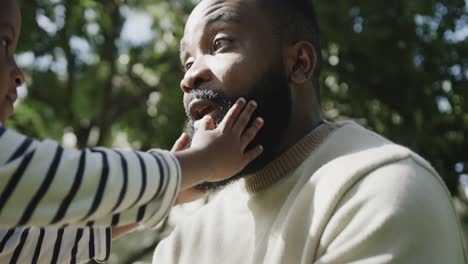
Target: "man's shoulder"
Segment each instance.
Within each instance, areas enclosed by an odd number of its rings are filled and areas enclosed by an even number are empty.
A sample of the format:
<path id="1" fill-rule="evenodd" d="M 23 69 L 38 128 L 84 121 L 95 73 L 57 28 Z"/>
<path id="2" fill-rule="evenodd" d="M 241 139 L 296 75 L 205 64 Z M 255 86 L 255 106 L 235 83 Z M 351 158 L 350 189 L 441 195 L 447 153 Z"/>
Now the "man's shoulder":
<path id="1" fill-rule="evenodd" d="M 322 163 L 320 167 L 348 170 L 353 167 L 368 167 L 368 171 L 374 169 L 389 163 L 397 162 L 407 158 L 411 159 L 414 164 L 422 167 L 432 174 L 437 175 L 436 171 L 432 167 L 430 163 L 410 149 L 404 146 L 397 144 L 386 138 L 352 121 L 342 121 L 334 124 L 337 128 L 326 140 L 313 156 L 318 156 L 322 159 Z M 338 163 L 345 166 L 337 166 Z"/>
<path id="2" fill-rule="evenodd" d="M 314 172 L 314 176 L 318 177 L 323 174 L 332 176 L 327 176 L 327 178 L 336 177 L 338 181 L 346 181 L 360 178 L 376 170 L 389 164 L 404 162 L 409 169 L 423 168 L 429 174 L 438 177 L 437 173 L 428 162 L 413 151 L 406 147 L 397 144 L 376 133 L 369 130 L 351 121 L 336 122 L 337 128 L 311 157 L 313 159 L 320 159 L 319 164 Z"/>
<path id="3" fill-rule="evenodd" d="M 350 151 L 354 152 L 371 148 L 384 145 L 395 144 L 388 139 L 353 121 L 349 120 L 344 120 L 333 123 L 336 129 L 334 131 L 329 137 L 327 141 L 325 142 L 327 147 L 338 147 L 340 151 Z M 331 146 L 330 143 L 334 143 Z"/>
<path id="4" fill-rule="evenodd" d="M 389 194 L 393 191 L 403 191 L 409 188 L 418 190 L 417 185 L 430 184 L 431 188 L 441 193 L 441 195 L 449 198 L 449 194 L 441 178 L 429 163 L 424 159 L 408 148 L 394 143 L 379 135 L 353 122 L 346 121 L 339 123 L 339 127 L 335 131 L 307 162 L 303 164 L 304 177 L 301 186 L 311 185 L 315 190 L 314 199 L 323 201 L 327 200 L 330 205 L 337 203 L 340 198 L 356 188 L 361 188 L 362 183 L 376 178 L 378 183 L 388 190 L 392 189 Z M 365 189 L 370 193 L 378 189 L 374 183 L 375 188 Z"/>
<path id="5" fill-rule="evenodd" d="M 375 218 L 385 219 L 383 226 L 394 224 L 399 227 L 405 224 L 409 229 L 414 228 L 426 219 L 432 219 L 433 223 L 426 226 L 435 227 L 447 233 L 444 237 L 447 241 L 456 236 L 458 229 L 457 217 L 451 202 L 450 194 L 439 175 L 427 161 L 408 148 L 394 143 L 352 122 L 346 122 L 329 137 L 318 156 L 328 156 L 326 161 L 311 175 L 307 182 L 301 184 L 302 189 L 297 200 L 308 201 L 314 204 L 313 216 L 323 223 L 328 223 L 345 215 L 345 221 L 363 214 L 367 220 Z M 305 191 L 309 187 L 313 192 Z M 428 230 L 423 228 L 424 233 Z"/>
<path id="6" fill-rule="evenodd" d="M 326 176 L 336 181 L 321 181 L 313 201 L 316 210 L 312 213 L 317 222 L 323 223 L 323 228 L 316 231 L 324 235 L 322 242 L 325 251 L 329 251 L 338 244 L 346 245 L 346 238 L 353 237 L 353 241 L 360 241 L 359 244 L 368 249 L 374 249 L 379 246 L 388 247 L 389 251 L 394 251 L 395 259 L 407 261 L 410 257 L 414 257 L 429 249 L 432 255 L 442 259 L 451 255 L 449 259 L 462 258 L 463 254 L 458 220 L 449 193 L 438 176 L 428 164 L 410 151 L 403 148 L 393 153 L 407 153 L 406 157 L 402 154 L 400 159 L 391 159 L 374 167 L 364 167 L 349 172 L 348 177 L 339 182 L 339 178 L 329 172 Z M 395 245 L 407 245 L 414 248 L 414 253 L 402 251 Z M 357 156 L 349 159 L 355 162 L 360 162 Z M 337 234 L 336 238 L 327 234 Z"/>

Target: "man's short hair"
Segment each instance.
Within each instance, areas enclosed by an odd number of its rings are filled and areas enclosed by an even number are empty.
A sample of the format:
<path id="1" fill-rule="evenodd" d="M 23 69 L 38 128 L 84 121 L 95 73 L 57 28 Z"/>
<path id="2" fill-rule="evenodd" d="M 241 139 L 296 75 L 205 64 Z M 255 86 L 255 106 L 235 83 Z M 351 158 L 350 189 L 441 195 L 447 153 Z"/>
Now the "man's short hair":
<path id="1" fill-rule="evenodd" d="M 312 0 L 258 0 L 260 4 L 260 8 L 267 11 L 267 15 L 269 15 L 274 27 L 274 30 L 282 45 L 288 45 L 300 41 L 307 41 L 311 43 L 315 50 L 317 62 L 313 77 L 313 81 L 317 94 L 318 100 L 320 100 L 320 89 L 319 80 L 322 61 L 320 40 L 319 33 L 319 28 L 316 17 L 314 5 Z"/>

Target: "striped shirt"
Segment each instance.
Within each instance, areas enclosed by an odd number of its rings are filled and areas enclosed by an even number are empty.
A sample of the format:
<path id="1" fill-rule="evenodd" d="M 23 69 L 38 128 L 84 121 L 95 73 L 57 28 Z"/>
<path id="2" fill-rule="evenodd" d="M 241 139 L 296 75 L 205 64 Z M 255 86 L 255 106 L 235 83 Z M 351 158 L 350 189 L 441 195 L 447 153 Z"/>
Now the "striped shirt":
<path id="1" fill-rule="evenodd" d="M 9 255 L 12 263 L 30 263 L 18 261 L 23 259 L 40 260 L 44 259 L 45 263 L 53 263 L 55 257 L 58 264 L 69 259 L 71 264 L 75 262 L 71 256 L 86 256 L 104 261 L 108 255 L 110 240 L 110 227 L 135 223 L 140 223 L 147 227 L 154 227 L 166 216 L 173 204 L 180 185 L 180 167 L 176 159 L 170 152 L 158 150 L 147 152 L 123 151 L 101 148 L 94 148 L 78 150 L 64 148 L 52 140 L 37 141 L 0 126 L 0 226 L 6 229 L 0 231 L 0 255 Z M 0 263 L 9 263 L 0 258 Z M 48 228 L 37 228 L 44 226 Z"/>
<path id="2" fill-rule="evenodd" d="M 57 228 L 53 227 L 41 228 L 33 228 L 17 227 L 19 228 L 5 229 L 0 230 L 0 263 L 39 263 L 43 264 L 72 263 L 86 263 L 93 259 L 99 262 L 104 262 L 108 260 L 110 254 L 111 238 L 111 233 L 110 228 Z"/>

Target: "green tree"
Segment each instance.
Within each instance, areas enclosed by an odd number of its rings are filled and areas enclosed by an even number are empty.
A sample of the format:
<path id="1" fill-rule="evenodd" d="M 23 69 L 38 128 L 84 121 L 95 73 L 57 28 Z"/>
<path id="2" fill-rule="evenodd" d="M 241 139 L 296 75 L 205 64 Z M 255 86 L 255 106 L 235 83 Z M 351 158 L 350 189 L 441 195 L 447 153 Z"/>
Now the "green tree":
<path id="1" fill-rule="evenodd" d="M 23 23 L 23 34 L 19 51 L 24 53 L 18 57 L 28 75 L 28 95 L 20 105 L 10 123 L 24 132 L 41 137 L 50 137 L 61 139 L 65 130 L 76 135 L 77 147 L 101 145 L 112 145 L 123 135 L 128 136 L 128 140 L 134 148 L 169 147 L 181 131 L 185 119 L 181 105 L 181 94 L 178 87 L 181 72 L 178 57 L 178 40 L 181 33 L 183 16 L 177 15 L 182 6 L 164 1 L 152 1 L 150 5 L 139 1 L 75 1 L 30 1 L 22 3 Z M 142 16 L 148 17 L 153 21 L 146 30 L 151 35 L 141 42 L 136 42 L 126 39 L 123 30 L 126 22 Z"/>
<path id="2" fill-rule="evenodd" d="M 332 118 L 353 118 L 395 141 L 411 148 L 429 160 L 437 169 L 448 185 L 451 191 L 455 190 L 457 176 L 454 168 L 457 163 L 467 161 L 468 142 L 465 137 L 468 133 L 467 99 L 468 95 L 468 46 L 466 30 L 468 23 L 468 8 L 463 0 L 426 1 L 418 0 L 405 1 L 401 0 L 383 2 L 369 1 L 325 1 L 317 0 L 316 3 L 322 28 L 323 51 L 326 63 L 323 76 L 324 108 L 327 115 Z M 459 32 L 465 30 L 464 35 Z"/>

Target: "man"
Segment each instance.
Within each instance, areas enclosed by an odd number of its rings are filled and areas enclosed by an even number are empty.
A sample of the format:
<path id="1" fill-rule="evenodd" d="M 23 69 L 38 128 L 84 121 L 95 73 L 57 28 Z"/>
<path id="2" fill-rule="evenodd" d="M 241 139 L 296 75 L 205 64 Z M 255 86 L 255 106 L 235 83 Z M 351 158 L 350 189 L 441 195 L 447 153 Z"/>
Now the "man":
<path id="1" fill-rule="evenodd" d="M 203 182 L 225 179 L 241 169 L 263 151 L 260 146 L 244 152 L 264 122 L 258 117 L 246 128 L 257 104 L 239 99 L 217 128 L 213 129 L 213 120 L 208 116 L 198 121 L 196 136 L 192 137 L 191 147 L 186 149 L 189 137 L 183 134 L 175 145 L 172 153 L 161 150 L 153 150 L 149 152 L 123 151 L 102 148 L 68 149 L 51 140 L 39 141 L 3 127 L 3 122 L 12 114 L 14 102 L 17 98 L 17 89 L 24 81 L 24 77 L 16 63 L 14 54 L 20 38 L 21 26 L 21 15 L 17 0 L 0 0 L 0 263 L 82 263 L 90 260 L 105 261 L 109 258 L 111 239 L 131 230 L 138 224 L 148 227 L 156 226 L 166 215 L 174 203 L 185 203 L 201 192 L 193 187 Z"/>
<path id="2" fill-rule="evenodd" d="M 320 45 L 312 2 L 304 0 L 203 0 L 193 11 L 188 20 L 181 46 L 181 60 L 187 71 L 180 85 L 184 93 L 184 103 L 190 117 L 189 124 L 208 113 L 219 121 L 231 103 L 240 96 L 257 100 L 259 104 L 258 112 L 265 120 L 265 128 L 257 135 L 256 143 L 264 146 L 263 156 L 229 181 L 203 185 L 204 188 L 222 189 L 214 200 L 186 220 L 157 247 L 152 263 L 268 263 L 466 263 L 459 223 L 448 192 L 440 178 L 428 163 L 414 153 L 383 138 L 352 122 L 330 123 L 321 119 L 319 101 Z"/>

